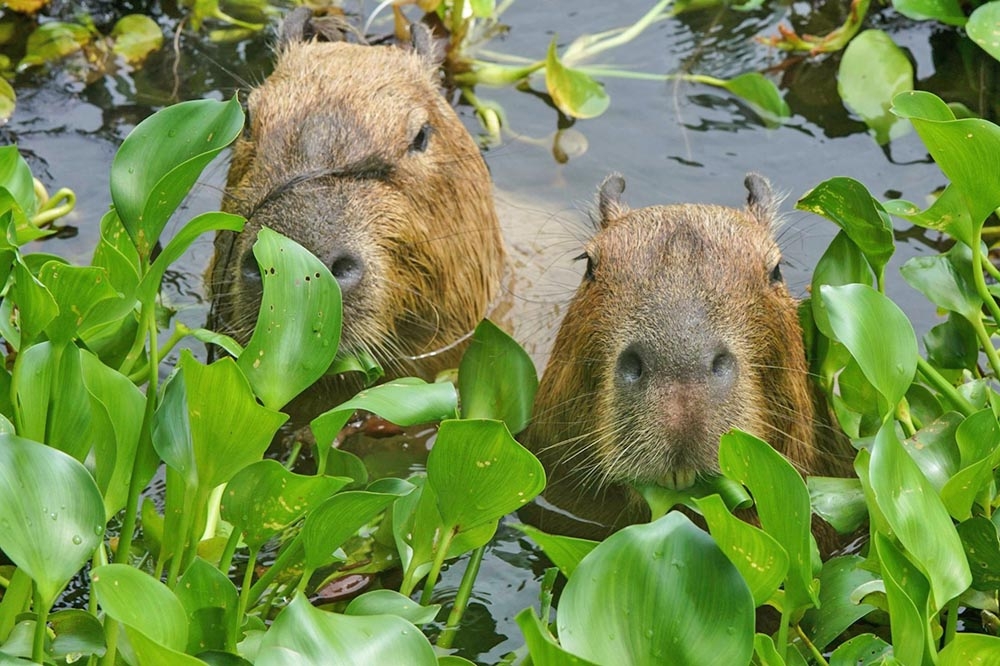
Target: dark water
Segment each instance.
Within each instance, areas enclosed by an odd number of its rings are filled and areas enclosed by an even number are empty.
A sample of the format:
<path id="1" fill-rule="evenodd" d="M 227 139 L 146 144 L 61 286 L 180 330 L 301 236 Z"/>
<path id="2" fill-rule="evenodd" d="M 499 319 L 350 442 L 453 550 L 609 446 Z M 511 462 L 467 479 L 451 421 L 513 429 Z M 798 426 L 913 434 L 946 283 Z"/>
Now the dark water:
<path id="1" fill-rule="evenodd" d="M 627 179 L 626 201 L 635 206 L 674 202 L 709 202 L 739 206 L 745 197 L 741 182 L 747 170 L 762 172 L 788 197 L 782 241 L 786 262 L 783 270 L 794 292 L 803 296 L 810 272 L 836 230 L 832 223 L 792 210 L 795 199 L 826 178 L 847 175 L 864 182 L 876 197 L 901 197 L 920 203 L 946 182 L 913 132 L 882 150 L 842 105 L 836 93 L 837 57 L 791 57 L 753 42 L 754 36 L 774 34 L 777 24 L 792 17 L 805 32 L 825 32 L 842 20 L 842 3 L 830 2 L 804 21 L 793 13 L 810 14 L 805 2 L 749 13 L 707 11 L 656 24 L 628 46 L 602 54 L 597 62 L 653 73 L 687 72 L 725 77 L 752 70 L 772 72 L 792 109 L 793 118 L 779 129 L 768 129 L 754 114 L 723 91 L 686 83 L 605 79 L 613 104 L 601 118 L 568 124 L 562 136 L 572 159 L 558 164 L 551 148 L 560 117 L 536 95 L 508 89 L 479 89 L 480 96 L 503 104 L 509 123 L 501 143 L 485 151 L 516 270 L 514 332 L 541 364 L 560 311 L 583 269 L 572 261 L 590 228 L 586 213 L 597 185 L 611 171 L 620 171 Z M 151 12 L 168 35 L 164 48 L 141 70 L 82 75 L 80 64 L 23 73 L 17 78 L 18 108 L 12 120 L 0 130 L 0 143 L 18 143 L 37 175 L 51 191 L 66 186 L 78 193 L 78 208 L 66 221 L 79 230 L 74 238 L 45 241 L 30 249 L 54 252 L 87 263 L 98 236 L 98 221 L 110 202 L 107 174 L 116 147 L 135 124 L 159 107 L 185 98 L 223 98 L 268 74 L 270 34 L 239 43 L 213 44 L 202 34 L 182 33 L 176 54 L 171 41 L 182 14 L 172 3 L 94 3 L 53 5 L 68 17 L 82 5 L 90 8 L 101 26 L 121 10 Z M 468 630 L 457 638 L 463 655 L 490 664 L 523 642 L 512 617 L 523 608 L 536 603 L 541 563 L 518 533 L 503 526 L 483 565 L 468 616 Z M 868 26 L 886 29 L 913 57 L 919 88 L 932 90 L 994 121 L 996 65 L 947 27 L 903 22 L 889 13 L 869 17 Z M 596 32 L 632 22 L 646 11 L 653 1 L 594 2 L 521 0 L 504 15 L 511 31 L 489 48 L 512 54 L 541 58 L 554 35 L 563 46 L 581 33 Z M 205 238 L 169 273 L 164 296 L 188 325 L 202 326 L 207 312 L 201 277 L 211 255 L 211 239 Z M 934 310 L 900 279 L 894 267 L 907 257 L 927 251 L 921 235 L 905 243 L 889 271 L 889 294 L 916 319 L 918 334 L 934 324 Z M 226 166 L 221 161 L 209 167 L 196 191 L 168 228 L 168 234 L 195 214 L 218 207 Z M 442 579 L 438 597 L 451 599 L 465 565 L 459 562 Z M 346 8 L 367 15 L 376 3 L 348 2 Z M 473 134 L 481 132 L 469 108 L 461 112 Z M 17 59 L 17 45 L 5 47 Z"/>

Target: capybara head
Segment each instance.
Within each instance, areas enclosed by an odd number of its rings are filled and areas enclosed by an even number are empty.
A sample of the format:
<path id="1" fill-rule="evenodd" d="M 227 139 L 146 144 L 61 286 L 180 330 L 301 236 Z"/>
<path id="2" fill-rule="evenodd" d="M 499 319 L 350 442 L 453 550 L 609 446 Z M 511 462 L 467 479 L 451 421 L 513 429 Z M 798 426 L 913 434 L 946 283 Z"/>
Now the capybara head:
<path id="1" fill-rule="evenodd" d="M 243 233 L 219 233 L 211 276 L 215 325 L 244 342 L 249 338 L 259 307 L 262 281 L 251 249 L 259 229 L 265 225 L 298 241 L 325 262 L 340 285 L 344 305 L 342 347 L 369 352 L 393 374 L 416 371 L 408 361 L 448 348 L 474 328 L 497 294 L 504 262 L 501 236 L 493 207 L 491 181 L 477 146 L 440 92 L 437 63 L 426 49 L 305 41 L 308 11 L 301 8 L 285 23 L 274 72 L 249 95 L 247 132 L 235 147 L 223 208 L 248 218 Z M 429 34 L 421 33 L 414 43 L 430 44 Z"/>
<path id="2" fill-rule="evenodd" d="M 736 426 L 767 440 L 804 472 L 814 467 L 813 407 L 796 303 L 785 286 L 780 270 L 781 254 L 773 236 L 777 204 L 767 180 L 752 173 L 744 181 L 749 192 L 746 209 L 694 204 L 657 206 L 632 210 L 620 201 L 625 181 L 614 174 L 603 183 L 599 196 L 599 228 L 579 258 L 587 263 L 584 277 L 566 313 L 536 398 L 534 418 L 525 438 L 551 470 L 555 467 L 554 482 L 599 497 L 603 488 L 653 484 L 679 489 L 691 486 L 700 474 L 717 472 L 719 436 Z"/>

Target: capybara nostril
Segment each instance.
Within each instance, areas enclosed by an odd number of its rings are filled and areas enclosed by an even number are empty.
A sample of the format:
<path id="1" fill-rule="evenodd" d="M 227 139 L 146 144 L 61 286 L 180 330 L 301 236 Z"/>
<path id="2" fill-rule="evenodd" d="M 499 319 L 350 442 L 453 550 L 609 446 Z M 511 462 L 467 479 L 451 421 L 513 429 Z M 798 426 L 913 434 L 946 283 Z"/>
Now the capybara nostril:
<path id="1" fill-rule="evenodd" d="M 365 268 L 364 261 L 356 254 L 349 252 L 343 252 L 332 260 L 329 267 L 333 276 L 337 281 L 342 294 L 347 294 L 355 290 L 361 283 L 365 274 Z"/>
<path id="2" fill-rule="evenodd" d="M 633 387 L 641 382 L 646 371 L 647 364 L 643 360 L 642 347 L 636 343 L 632 343 L 619 355 L 616 367 L 616 379 L 626 388 Z"/>

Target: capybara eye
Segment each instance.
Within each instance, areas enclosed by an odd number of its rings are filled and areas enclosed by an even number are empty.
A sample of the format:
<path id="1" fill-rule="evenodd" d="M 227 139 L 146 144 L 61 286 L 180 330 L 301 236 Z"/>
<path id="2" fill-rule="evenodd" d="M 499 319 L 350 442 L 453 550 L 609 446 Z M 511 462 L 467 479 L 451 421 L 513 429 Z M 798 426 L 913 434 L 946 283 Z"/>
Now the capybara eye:
<path id="1" fill-rule="evenodd" d="M 594 278 L 594 263 L 592 258 L 586 251 L 578 256 L 574 257 L 574 261 L 585 260 L 587 261 L 585 273 L 585 279 L 591 282 Z"/>
<path id="2" fill-rule="evenodd" d="M 780 262 L 775 265 L 770 274 L 770 282 L 773 284 L 777 284 L 783 282 L 783 277 L 780 268 Z"/>
<path id="3" fill-rule="evenodd" d="M 414 137 L 409 147 L 409 152 L 424 152 L 427 148 L 433 128 L 430 124 L 425 123 L 420 129 Z"/>

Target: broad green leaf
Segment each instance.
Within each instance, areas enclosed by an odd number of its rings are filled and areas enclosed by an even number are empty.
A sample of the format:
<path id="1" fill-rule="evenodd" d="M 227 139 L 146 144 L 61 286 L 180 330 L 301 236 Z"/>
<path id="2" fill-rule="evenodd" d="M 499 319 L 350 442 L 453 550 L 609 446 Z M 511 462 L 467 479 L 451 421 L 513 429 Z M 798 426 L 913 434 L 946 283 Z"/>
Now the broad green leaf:
<path id="1" fill-rule="evenodd" d="M 960 468 L 960 455 L 955 437 L 957 429 L 965 418 L 955 412 L 948 412 L 941 417 L 927 424 L 903 443 L 905 449 L 936 492 L 940 492 L 948 481 Z"/>
<path id="2" fill-rule="evenodd" d="M 806 481 L 813 512 L 835 528 L 841 534 L 850 534 L 867 521 L 868 513 L 863 491 L 857 478 L 842 478 L 809 476 Z"/>
<path id="3" fill-rule="evenodd" d="M 786 662 L 778 652 L 774 644 L 774 639 L 770 636 L 758 632 L 754 637 L 754 650 L 757 661 L 752 663 L 759 662 L 760 666 L 786 666 Z"/>
<path id="4" fill-rule="evenodd" d="M 995 59 L 1000 60 L 1000 3 L 993 1 L 983 3 L 972 12 L 965 27 L 968 37 Z"/>
<path id="5" fill-rule="evenodd" d="M 186 651 L 195 654 L 208 650 L 235 650 L 238 625 L 238 591 L 226 575 L 200 557 L 195 559 L 178 581 L 174 591 L 186 613 L 188 621 L 188 635 Z"/>
<path id="6" fill-rule="evenodd" d="M 745 485 L 754 497 L 762 528 L 787 551 L 788 575 L 784 583 L 787 602 L 791 608 L 797 609 L 818 603 L 812 575 L 811 516 L 808 491 L 802 478 L 789 462 L 765 442 L 745 432 L 733 430 L 721 436 L 719 452 L 719 463 L 723 473 Z"/>
<path id="7" fill-rule="evenodd" d="M 885 211 L 862 184 L 852 178 L 838 177 L 823 182 L 804 195 L 796 204 L 796 208 L 826 217 L 838 225 L 862 251 L 877 275 L 881 275 L 894 251 L 894 242 L 891 224 Z"/>
<path id="8" fill-rule="evenodd" d="M 973 370 L 978 362 L 979 355 L 978 340 L 974 329 L 968 321 L 956 314 L 950 314 L 946 321 L 934 327 L 925 335 L 923 340 L 927 355 L 927 360 L 935 367 L 941 369 L 964 370 Z"/>
<path id="9" fill-rule="evenodd" d="M 545 472 L 538 460 L 526 449 L 514 440 L 502 422 L 486 420 L 446 420 L 441 423 L 437 438 L 427 460 L 427 480 L 437 494 L 438 506 L 445 525 L 456 532 L 464 531 L 485 523 L 492 523 L 532 500 L 545 487 Z"/>
<path id="10" fill-rule="evenodd" d="M 293 473 L 275 460 L 266 459 L 253 463 L 239 471 L 229 482 L 224 493 L 221 505 L 221 516 L 242 533 L 244 542 L 254 551 L 305 514 L 314 506 L 325 500 L 349 483 L 349 478 L 325 476 L 305 476 Z"/>
<path id="11" fill-rule="evenodd" d="M 141 632 L 151 640 L 172 650 L 183 651 L 187 643 L 188 629 L 187 614 L 181 602 L 169 588 L 146 573 L 125 564 L 111 564 L 98 567 L 91 571 L 92 588 L 102 609 L 113 619 Z"/>
<path id="12" fill-rule="evenodd" d="M 292 664 L 336 664 L 340 666 L 370 666 L 374 664 L 405 664 L 409 666 L 435 666 L 437 661 L 433 648 L 421 632 L 404 619 L 390 615 L 374 616 L 351 616 L 325 612 L 313 607 L 303 595 L 299 594 L 278 615 L 262 640 L 260 653 L 255 661 L 256 666 L 288 666 Z"/>
<path id="13" fill-rule="evenodd" d="M 36 210 L 37 202 L 34 191 L 33 178 L 29 166 L 20 154 L 16 145 L 0 146 L 0 187 L 6 188 L 13 200 L 23 211 L 26 216 L 31 217 Z"/>
<path id="14" fill-rule="evenodd" d="M 154 20 L 147 16 L 139 14 L 129 14 L 118 20 L 110 33 L 114 41 L 112 48 L 113 52 L 122 57 L 129 63 L 133 65 L 141 64 L 150 53 L 159 49 L 163 42 L 163 32 Z"/>
<path id="15" fill-rule="evenodd" d="M 921 292 L 934 304 L 940 308 L 960 314 L 971 322 L 980 320 L 983 304 L 970 281 L 971 259 L 968 248 L 964 245 L 957 245 L 946 254 L 912 257 L 899 270 L 908 284 Z"/>
<path id="16" fill-rule="evenodd" d="M 42 268 L 38 277 L 55 300 L 58 309 L 56 317 L 45 326 L 45 331 L 50 340 L 57 345 L 64 345 L 78 335 L 81 325 L 93 308 L 102 302 L 116 297 L 117 293 L 109 281 L 107 273 L 103 268 L 71 266 L 58 262 L 48 262 Z"/>
<path id="17" fill-rule="evenodd" d="M 682 490 L 670 489 L 657 484 L 634 486 L 650 507 L 652 520 L 658 519 L 676 506 L 685 506 L 699 512 L 697 499 L 719 494 L 729 511 L 751 508 L 753 500 L 742 485 L 722 475 L 711 475 L 709 476 L 699 476 L 694 485 Z"/>
<path id="18" fill-rule="evenodd" d="M 16 94 L 12 86 L 4 79 L 0 78 L 0 123 L 6 123 L 13 115 L 16 108 Z"/>
<path id="19" fill-rule="evenodd" d="M 954 636 L 939 654 L 938 666 L 996 666 L 1000 661 L 1000 638 L 981 634 L 965 633 Z"/>
<path id="20" fill-rule="evenodd" d="M 98 618 L 91 613 L 76 609 L 67 609 L 54 613 L 47 619 L 55 636 L 52 641 L 51 656 L 57 659 L 67 659 L 67 663 L 91 655 L 104 656 L 106 643 L 104 627 Z"/>
<path id="21" fill-rule="evenodd" d="M 893 640 L 893 656 L 903 664 L 933 663 L 933 659 L 927 653 L 928 610 L 930 589 L 926 579 L 894 544 L 889 538 L 880 533 L 874 533 L 873 546 L 879 560 L 887 595 Z"/>
<path id="22" fill-rule="evenodd" d="M 416 625 L 432 623 L 441 607 L 439 603 L 423 606 L 394 590 L 383 589 L 369 591 L 353 599 L 344 611 L 345 615 L 392 615 L 400 617 Z"/>
<path id="23" fill-rule="evenodd" d="M 530 417 L 538 382 L 536 370 L 530 356 L 509 336 L 489 320 L 483 320 L 477 327 L 459 366 L 458 384 L 463 418 L 490 418 L 504 421 L 512 434 L 516 434 L 525 428 Z"/>
<path id="24" fill-rule="evenodd" d="M 988 121 L 980 119 L 954 120 L 952 112 L 933 94 L 920 91 L 898 94 L 893 101 L 893 112 L 911 121 L 937 165 L 958 189 L 975 226 L 980 227 L 988 215 L 1000 205 L 1000 127 Z"/>
<path id="25" fill-rule="evenodd" d="M 237 137 L 243 126 L 244 116 L 238 99 L 234 98 L 229 101 L 199 100 L 183 102 L 165 108 L 140 123 L 123 142 L 112 163 L 110 184 L 112 199 L 125 227 L 142 256 L 149 257 L 167 221 L 210 161 Z"/>
<path id="26" fill-rule="evenodd" d="M 997 527 L 988 519 L 980 515 L 960 523 L 957 527 L 969 563 L 972 576 L 972 587 L 978 590 L 995 590 L 1000 588 L 1000 537 L 998 537 Z"/>
<path id="27" fill-rule="evenodd" d="M 878 507 L 897 538 L 929 581 L 933 596 L 933 613 L 941 608 L 951 599 L 965 591 L 971 583 L 971 575 L 960 540 L 951 519 L 940 498 L 914 462 L 906 453 L 896 436 L 894 423 L 890 419 L 879 431 L 872 449 L 869 470 L 871 489 Z M 934 534 L 934 539 L 928 539 L 927 534 Z"/>
<path id="28" fill-rule="evenodd" d="M 761 606 L 773 595 L 787 575 L 789 567 L 789 555 L 777 540 L 762 530 L 738 518 L 731 513 L 718 495 L 712 495 L 696 501 L 715 541 L 740 573 L 750 589 L 755 606 Z"/>
<path id="29" fill-rule="evenodd" d="M 310 569 L 316 569 L 333 561 L 333 553 L 362 527 L 367 524 L 397 499 L 396 495 L 363 491 L 345 491 L 331 497 L 308 513 L 302 528 L 302 534 L 306 565 Z"/>
<path id="30" fill-rule="evenodd" d="M 545 67 L 546 87 L 556 107 L 567 116 L 586 119 L 601 115 L 609 106 L 610 100 L 602 85 L 583 72 L 566 67 L 559 59 L 556 50 L 556 42 L 554 38 L 549 46 Z"/>
<path id="31" fill-rule="evenodd" d="M 738 572 L 708 535 L 693 525 L 684 515 L 676 512 L 648 524 L 630 526 L 610 536 L 581 561 L 562 593 L 557 616 L 558 632 L 563 649 L 599 664 L 673 664 L 679 666 L 713 664 L 747 664 L 753 652 L 754 600 Z"/>
<path id="32" fill-rule="evenodd" d="M 323 471 L 328 476 L 347 477 L 353 481 L 345 488 L 352 489 L 362 488 L 368 483 L 369 475 L 364 462 L 357 456 L 343 449 L 325 447 L 327 458 Z"/>
<path id="33" fill-rule="evenodd" d="M 892 659 L 892 646 L 879 637 L 873 634 L 861 634 L 841 644 L 832 654 L 830 660 L 830 666 L 885 666 L 888 659 Z"/>
<path id="34" fill-rule="evenodd" d="M 70 578 L 88 561 L 102 540 L 105 525 L 103 501 L 92 477 L 83 465 L 64 453 L 34 441 L 3 433 L 0 437 L 0 548 L 11 561 L 30 575 L 44 604 L 49 607 Z"/>
<path id="35" fill-rule="evenodd" d="M 994 470 L 1000 463 L 1000 425 L 991 409 L 985 409 L 971 415 L 963 421 L 956 431 L 956 438 L 961 454 L 961 469 L 949 479 L 941 490 L 941 498 L 952 517 L 959 521 L 965 521 L 972 517 L 972 508 L 981 492 L 988 490 L 994 481 Z"/>
<path id="36" fill-rule="evenodd" d="M 259 233 L 253 249 L 263 280 L 263 295 L 256 327 L 238 362 L 257 395 L 268 408 L 279 409 L 321 377 L 333 361 L 339 345 L 341 324 L 341 304 L 339 287 L 329 270 L 322 262 L 299 244 L 265 227 Z"/>
<path id="37" fill-rule="evenodd" d="M 40 25 L 28 36 L 25 55 L 18 64 L 19 70 L 56 60 L 78 51 L 92 40 L 93 36 L 90 31 L 82 25 L 54 21 Z"/>
<path id="38" fill-rule="evenodd" d="M 527 607 L 516 615 L 516 621 L 522 632 L 531 658 L 531 663 L 537 666 L 594 666 L 592 662 L 571 654 L 562 648 L 549 631 L 547 626 L 542 623 L 533 609 Z"/>
<path id="39" fill-rule="evenodd" d="M 871 269 L 860 249 L 842 228 L 831 242 L 820 259 L 813 273 L 811 290 L 813 294 L 819 294 L 820 285 L 827 284 L 837 286 L 845 284 L 859 283 L 870 285 L 872 281 Z M 808 300 L 816 327 L 828 338 L 833 338 L 833 333 L 830 329 L 824 303 L 821 298 L 813 297 Z"/>
<path id="40" fill-rule="evenodd" d="M 789 106 L 782 97 L 780 92 L 776 85 L 769 79 L 757 72 L 748 72 L 722 82 L 720 86 L 745 101 L 768 125 L 777 125 L 789 118 L 791 114 Z"/>
<path id="41" fill-rule="evenodd" d="M 914 73 L 912 64 L 903 51 L 894 43 L 889 35 L 880 30 L 866 30 L 854 37 L 846 47 L 838 71 L 838 91 L 845 105 L 859 116 L 872 132 L 878 145 L 884 145 L 906 133 L 911 128 L 905 120 L 890 112 L 893 96 L 899 93 L 913 90 Z"/>
<path id="42" fill-rule="evenodd" d="M 830 326 L 837 339 L 849 349 L 867 378 L 878 390 L 886 401 L 880 409 L 884 413 L 893 409 L 906 392 L 916 372 L 917 356 L 916 338 L 911 325 L 905 314 L 889 299 L 868 286 L 856 284 L 837 287 L 822 285 L 819 292 L 828 312 Z"/>
<path id="43" fill-rule="evenodd" d="M 854 603 L 851 598 L 852 592 L 860 586 L 878 579 L 875 575 L 863 568 L 864 559 L 856 555 L 834 557 L 825 563 L 819 577 L 820 583 L 819 606 L 806 611 L 801 621 L 800 626 L 810 640 L 820 651 L 828 646 L 850 626 L 876 608 L 866 603 Z"/>
<path id="44" fill-rule="evenodd" d="M 529 525 L 519 524 L 514 526 L 525 534 L 541 547 L 546 555 L 565 577 L 569 578 L 578 565 L 600 542 L 567 536 L 549 534 Z"/>
<path id="45" fill-rule="evenodd" d="M 12 299 L 17 309 L 18 328 L 20 332 L 19 348 L 22 352 L 35 342 L 41 333 L 58 314 L 58 307 L 54 298 L 45 285 L 32 275 L 28 267 L 20 259 L 15 262 L 13 272 L 14 284 L 9 291 L 8 298 Z"/>
<path id="46" fill-rule="evenodd" d="M 966 24 L 966 17 L 957 0 L 893 0 L 892 5 L 895 10 L 906 17 L 916 20 L 926 20 L 930 19 L 951 25 L 960 26 Z"/>
<path id="47" fill-rule="evenodd" d="M 972 220 L 968 209 L 960 191 L 954 184 L 949 184 L 925 211 L 912 203 L 904 200 L 891 200 L 883 203 L 885 211 L 918 226 L 943 232 L 954 237 L 969 247 L 974 243 L 974 233 Z"/>
<path id="48" fill-rule="evenodd" d="M 203 666 L 204 662 L 196 658 L 186 654 L 181 650 L 168 647 L 152 639 L 143 632 L 133 627 L 126 625 L 125 629 L 132 650 L 135 654 L 136 662 L 145 666 Z"/>

